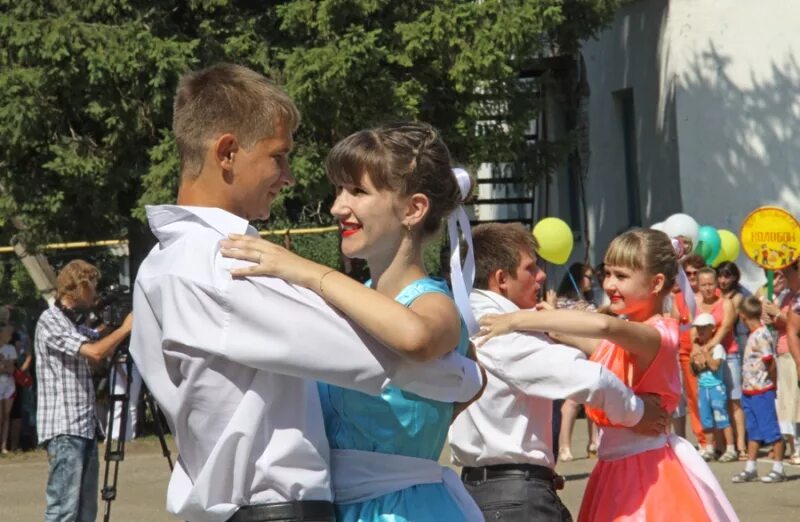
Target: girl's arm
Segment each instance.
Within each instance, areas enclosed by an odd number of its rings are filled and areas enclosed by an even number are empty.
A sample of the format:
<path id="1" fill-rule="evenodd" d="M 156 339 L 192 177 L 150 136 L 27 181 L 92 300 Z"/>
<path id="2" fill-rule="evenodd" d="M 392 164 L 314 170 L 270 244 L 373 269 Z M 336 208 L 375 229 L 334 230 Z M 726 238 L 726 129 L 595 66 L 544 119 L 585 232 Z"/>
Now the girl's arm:
<path id="1" fill-rule="evenodd" d="M 656 328 L 647 324 L 625 321 L 618 318 L 592 312 L 567 310 L 529 312 L 523 311 L 500 315 L 485 315 L 480 319 L 481 329 L 479 335 L 484 336 L 478 344 L 483 344 L 493 337 L 514 331 L 533 331 L 552 332 L 586 338 L 599 338 L 606 339 L 618 345 L 636 357 L 641 368 L 647 368 L 656 356 L 661 344 L 661 335 Z"/>
<path id="2" fill-rule="evenodd" d="M 415 300 L 409 308 L 393 299 L 367 287 L 340 272 L 296 255 L 280 246 L 259 238 L 231 234 L 231 240 L 221 241 L 221 253 L 225 256 L 254 262 L 258 264 L 231 271 L 234 277 L 259 276 L 275 276 L 313 291 L 353 320 L 384 345 L 414 360 L 425 361 L 438 358 L 453 350 L 460 341 L 460 320 L 457 309 L 449 297 L 438 293 L 428 293 Z"/>
<path id="3" fill-rule="evenodd" d="M 702 349 L 706 350 L 713 347 L 717 344 L 721 344 L 721 342 L 732 330 L 736 316 L 736 313 L 731 300 L 722 297 L 723 301 L 723 319 L 721 325 L 716 330 L 714 334 L 710 340 L 702 346 Z"/>
<path id="4" fill-rule="evenodd" d="M 548 334 L 552 339 L 560 343 L 577 348 L 589 357 L 592 355 L 601 342 L 601 339 L 588 338 L 580 337 L 572 335 L 560 334 L 551 330 Z"/>

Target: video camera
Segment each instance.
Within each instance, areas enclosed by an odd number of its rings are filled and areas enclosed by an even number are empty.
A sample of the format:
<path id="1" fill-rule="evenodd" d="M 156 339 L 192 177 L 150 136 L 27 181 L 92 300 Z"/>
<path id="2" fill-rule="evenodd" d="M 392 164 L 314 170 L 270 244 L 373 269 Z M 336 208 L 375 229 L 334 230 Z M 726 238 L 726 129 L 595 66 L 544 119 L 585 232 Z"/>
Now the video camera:
<path id="1" fill-rule="evenodd" d="M 132 310 L 132 297 L 130 288 L 125 285 L 114 284 L 107 287 L 102 291 L 98 293 L 95 305 L 95 313 L 100 321 L 110 328 L 117 328 L 122 325 L 126 317 Z"/>

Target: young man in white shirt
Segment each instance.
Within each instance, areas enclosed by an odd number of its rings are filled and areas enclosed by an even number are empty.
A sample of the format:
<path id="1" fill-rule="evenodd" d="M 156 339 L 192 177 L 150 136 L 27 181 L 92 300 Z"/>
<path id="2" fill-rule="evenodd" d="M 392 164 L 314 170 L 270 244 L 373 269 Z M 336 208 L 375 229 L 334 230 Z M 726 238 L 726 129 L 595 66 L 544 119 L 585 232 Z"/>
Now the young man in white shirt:
<path id="1" fill-rule="evenodd" d="M 182 76 L 175 100 L 174 129 L 181 159 L 181 179 L 177 204 L 147 208 L 149 223 L 159 242 L 140 267 L 134 289 L 135 320 L 130 350 L 146 384 L 164 411 L 180 453 L 167 493 L 167 511 L 192 522 L 327 521 L 333 521 L 327 443 L 316 384 L 317 380 L 376 394 L 388 383 L 442 401 L 466 401 L 477 393 L 482 383 L 475 362 L 453 354 L 428 365 L 404 361 L 348 322 L 314 293 L 271 277 L 232 279 L 229 271 L 249 263 L 221 257 L 218 243 L 230 233 L 257 234 L 247 221 L 268 218 L 271 203 L 282 188 L 294 183 L 288 161 L 300 115 L 288 95 L 257 72 L 224 63 Z"/>
<path id="2" fill-rule="evenodd" d="M 655 396 L 638 397 L 608 370 L 596 363 L 588 361 L 578 349 L 554 343 L 544 335 L 513 333 L 492 339 L 478 350 L 478 359 L 487 371 L 487 386 L 482 396 L 457 417 L 450 429 L 449 437 L 454 463 L 463 466 L 462 479 L 488 520 L 561 522 L 573 520 L 555 492 L 563 483 L 553 470 L 555 462 L 552 449 L 552 400 L 567 398 L 603 409 L 612 421 L 644 433 L 664 433 L 669 418 Z M 537 265 L 536 251 L 538 246 L 528 229 L 518 223 L 502 224 L 493 223 L 479 226 L 472 230 L 476 269 L 474 288 L 470 298 L 476 320 L 489 313 L 496 314 L 536 307 L 545 272 Z"/>

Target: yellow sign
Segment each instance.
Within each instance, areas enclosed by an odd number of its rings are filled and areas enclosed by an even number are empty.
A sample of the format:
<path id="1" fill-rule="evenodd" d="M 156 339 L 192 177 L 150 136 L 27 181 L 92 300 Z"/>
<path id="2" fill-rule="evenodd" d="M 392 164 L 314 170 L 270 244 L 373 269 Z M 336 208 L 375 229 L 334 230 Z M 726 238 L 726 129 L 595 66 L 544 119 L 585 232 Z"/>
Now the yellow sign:
<path id="1" fill-rule="evenodd" d="M 741 243 L 748 257 L 761 267 L 771 270 L 779 270 L 787 267 L 800 257 L 800 224 L 792 214 L 780 207 L 762 207 L 750 213 L 743 222 L 740 234 Z"/>

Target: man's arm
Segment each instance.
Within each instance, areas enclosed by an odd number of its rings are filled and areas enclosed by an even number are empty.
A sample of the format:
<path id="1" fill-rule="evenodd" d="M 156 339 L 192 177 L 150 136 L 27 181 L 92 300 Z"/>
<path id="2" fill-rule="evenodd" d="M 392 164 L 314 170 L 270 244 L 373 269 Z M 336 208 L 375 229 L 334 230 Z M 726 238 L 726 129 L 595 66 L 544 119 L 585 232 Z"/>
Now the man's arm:
<path id="1" fill-rule="evenodd" d="M 488 372 L 496 376 L 521 393 L 553 400 L 567 398 L 604 410 L 613 423 L 628 426 L 637 425 L 644 411 L 642 401 L 610 371 L 597 363 L 586 360 L 579 350 L 562 345 L 549 343 L 540 336 L 512 333 L 493 338 L 478 350 L 478 356 Z"/>
<path id="2" fill-rule="evenodd" d="M 94 342 L 82 344 L 79 349 L 79 354 L 94 363 L 98 363 L 109 357 L 122 341 L 130 334 L 132 325 L 132 317 L 129 313 L 121 326 L 104 337 Z"/>
<path id="3" fill-rule="evenodd" d="M 448 402 L 468 401 L 480 391 L 482 381 L 477 363 L 454 353 L 429 363 L 418 363 L 404 359 L 386 348 L 329 306 L 313 292 L 274 278 L 231 279 L 225 266 L 220 275 L 222 288 L 204 288 L 196 282 L 176 276 L 159 277 L 152 280 L 137 279 L 134 295 L 136 321 L 132 349 L 136 358 L 134 345 L 146 341 L 146 334 L 139 338 L 138 328 L 152 319 L 163 329 L 161 342 L 165 350 L 180 349 L 176 344 L 191 347 L 213 355 L 218 355 L 253 368 L 319 381 L 374 394 L 390 383 L 425 397 Z"/>

